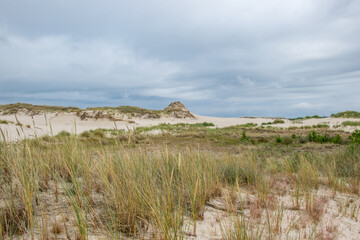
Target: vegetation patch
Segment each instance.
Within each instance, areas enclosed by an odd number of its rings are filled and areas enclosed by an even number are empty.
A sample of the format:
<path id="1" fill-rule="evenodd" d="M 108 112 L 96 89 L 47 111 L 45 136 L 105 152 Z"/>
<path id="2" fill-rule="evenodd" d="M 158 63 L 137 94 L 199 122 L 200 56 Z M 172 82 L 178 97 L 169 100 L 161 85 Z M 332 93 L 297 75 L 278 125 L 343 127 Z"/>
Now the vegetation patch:
<path id="1" fill-rule="evenodd" d="M 6 120 L 0 120 L 0 124 L 7 124 L 14 123 L 14 122 Z"/>
<path id="2" fill-rule="evenodd" d="M 213 124 L 204 122 L 195 124 L 166 124 L 126 131 L 113 129 L 99 129 L 86 131 L 76 135 L 63 131 L 54 137 L 48 136 L 16 142 L 0 142 L 0 239 L 31 238 L 32 232 L 37 239 L 45 236 L 69 240 L 72 233 L 76 234 L 76 239 L 86 239 L 94 233 L 103 233 L 109 239 L 142 239 L 148 237 L 155 239 L 181 239 L 199 236 L 200 225 L 210 222 L 223 230 L 215 237 L 221 239 L 287 239 L 289 232 L 302 239 L 312 235 L 314 239 L 321 239 L 322 233 L 316 227 L 327 223 L 326 208 L 336 205 L 335 214 L 340 217 L 348 216 L 346 222 L 358 226 L 360 204 L 357 200 L 360 193 L 360 130 L 349 133 L 322 128 L 316 129 L 290 129 L 260 128 L 255 123 L 222 128 L 216 128 Z M 282 219 L 289 219 L 295 215 L 290 226 L 286 225 Z M 209 220 L 209 208 L 212 213 L 220 212 L 217 216 Z M 354 200 L 348 202 L 334 199 L 340 199 L 345 196 Z M 161 130 L 162 134 L 147 134 L 153 130 Z M 303 234 L 306 229 L 312 231 Z"/>
<path id="3" fill-rule="evenodd" d="M 272 122 L 262 123 L 262 125 L 268 125 L 277 124 L 281 124 L 285 123 L 285 121 L 281 119 L 277 119 Z"/>
<path id="4" fill-rule="evenodd" d="M 342 118 L 360 118 L 360 112 L 354 111 L 344 111 L 346 112 L 341 112 L 334 114 L 331 115 L 331 117 Z"/>
<path id="5" fill-rule="evenodd" d="M 1 112 L 6 115 L 12 114 L 16 114 L 22 111 L 29 114 L 39 114 L 45 112 L 74 112 L 82 110 L 76 107 L 67 107 L 57 106 L 39 105 L 35 105 L 23 103 L 17 103 L 15 104 L 0 105 L 0 112 Z"/>
<path id="6" fill-rule="evenodd" d="M 341 123 L 343 124 L 342 125 L 346 127 L 347 126 L 360 126 L 360 121 L 345 121 Z"/>

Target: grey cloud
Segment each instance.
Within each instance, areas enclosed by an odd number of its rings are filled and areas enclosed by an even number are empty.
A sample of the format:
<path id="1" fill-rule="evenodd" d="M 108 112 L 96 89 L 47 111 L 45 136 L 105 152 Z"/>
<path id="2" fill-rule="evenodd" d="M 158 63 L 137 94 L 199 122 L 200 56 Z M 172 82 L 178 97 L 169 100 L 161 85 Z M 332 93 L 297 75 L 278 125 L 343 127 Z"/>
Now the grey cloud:
<path id="1" fill-rule="evenodd" d="M 287 1 L 283 0 L 254 2 L 250 1 L 227 0 L 219 2 L 202 0 L 168 1 L 163 0 L 141 1 L 51 1 L 40 0 L 20 3 L 6 0 L 0 3 L 0 99 L 2 103 L 18 101 L 80 105 L 118 105 L 127 104 L 148 107 L 163 108 L 169 101 L 182 100 L 194 113 L 227 116 L 253 115 L 258 116 L 292 116 L 316 114 L 328 115 L 333 112 L 350 109 L 359 110 L 360 98 L 356 90 L 360 88 L 360 2 L 356 0 Z"/>

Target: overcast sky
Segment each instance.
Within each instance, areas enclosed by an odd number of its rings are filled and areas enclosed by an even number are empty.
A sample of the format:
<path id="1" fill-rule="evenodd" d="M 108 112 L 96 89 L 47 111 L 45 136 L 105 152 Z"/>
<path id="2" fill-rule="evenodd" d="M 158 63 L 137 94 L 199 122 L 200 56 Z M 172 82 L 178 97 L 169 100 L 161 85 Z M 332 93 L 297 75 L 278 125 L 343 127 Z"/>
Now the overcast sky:
<path id="1" fill-rule="evenodd" d="M 162 109 L 175 100 L 182 101 L 193 113 L 216 116 L 277 116 L 290 117 L 319 114 L 324 115 L 346 110 L 360 110 L 360 0 L 257 0 L 251 1 L 229 0 L 144 0 L 130 1 L 108 0 L 104 1 L 84 0 L 69 1 L 61 0 L 0 0 L 0 104 L 19 102 L 85 107 L 90 106 L 105 106 L 133 105 L 154 109 Z"/>

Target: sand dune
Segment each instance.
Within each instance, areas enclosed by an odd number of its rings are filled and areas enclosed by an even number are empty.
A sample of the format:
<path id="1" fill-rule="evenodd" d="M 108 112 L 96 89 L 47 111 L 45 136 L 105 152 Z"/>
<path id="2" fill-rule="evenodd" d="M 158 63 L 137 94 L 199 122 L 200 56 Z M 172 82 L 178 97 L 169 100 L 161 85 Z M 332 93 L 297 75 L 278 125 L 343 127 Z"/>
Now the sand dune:
<path id="1" fill-rule="evenodd" d="M 206 122 L 213 123 L 215 126 L 220 128 L 251 123 L 257 124 L 259 127 L 263 123 L 272 122 L 278 118 L 249 118 L 245 117 L 235 118 L 227 118 L 203 116 L 193 114 L 195 118 L 162 117 L 157 119 L 149 119 L 138 117 L 128 119 L 126 118 L 120 121 L 113 121 L 105 118 L 97 119 L 91 118 L 83 120 L 74 113 L 44 113 L 31 116 L 21 112 L 20 114 L 0 115 L 0 120 L 5 120 L 9 122 L 8 124 L 0 124 L 0 127 L 6 136 L 6 140 L 11 141 L 26 138 L 32 138 L 37 136 L 50 135 L 55 135 L 62 131 L 67 131 L 73 134 L 78 134 L 85 131 L 101 128 L 108 129 L 122 129 L 127 130 L 142 127 L 154 126 L 163 123 L 175 124 L 180 123 L 188 123 L 190 124 Z M 360 127 L 353 127 L 349 126 L 345 127 L 340 124 L 345 121 L 360 121 L 360 119 L 342 118 L 321 118 L 307 119 L 295 122 L 284 118 L 284 123 L 270 125 L 273 127 L 279 127 L 283 128 L 311 126 L 321 124 L 326 124 L 333 129 L 339 129 L 349 132 L 351 132 Z"/>

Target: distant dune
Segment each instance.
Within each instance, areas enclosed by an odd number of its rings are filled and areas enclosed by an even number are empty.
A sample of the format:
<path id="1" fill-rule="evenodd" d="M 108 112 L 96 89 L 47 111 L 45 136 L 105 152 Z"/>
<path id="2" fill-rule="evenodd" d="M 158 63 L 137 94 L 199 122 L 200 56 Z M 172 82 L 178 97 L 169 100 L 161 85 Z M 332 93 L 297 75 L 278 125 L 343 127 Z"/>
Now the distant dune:
<path id="1" fill-rule="evenodd" d="M 163 110 L 152 110 L 131 106 L 107 107 L 95 107 L 83 109 L 75 107 L 70 107 L 39 105 L 34 105 L 23 103 L 0 105 L 0 129 L 2 130 L 1 139 L 5 138 L 9 141 L 26 138 L 31 138 L 46 135 L 55 135 L 62 131 L 67 131 L 73 134 L 78 134 L 85 131 L 101 128 L 108 129 L 122 129 L 126 130 L 141 127 L 154 126 L 163 123 L 175 124 L 182 123 L 192 124 L 206 122 L 211 123 L 220 128 L 238 125 L 251 124 L 255 127 L 268 128 L 325 128 L 341 130 L 351 132 L 360 128 L 360 113 L 351 111 L 334 114 L 330 117 L 320 117 L 316 115 L 311 117 L 291 119 L 280 118 L 250 117 L 229 118 L 201 116 L 191 112 L 180 102 L 173 102 Z"/>

